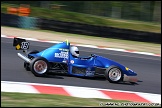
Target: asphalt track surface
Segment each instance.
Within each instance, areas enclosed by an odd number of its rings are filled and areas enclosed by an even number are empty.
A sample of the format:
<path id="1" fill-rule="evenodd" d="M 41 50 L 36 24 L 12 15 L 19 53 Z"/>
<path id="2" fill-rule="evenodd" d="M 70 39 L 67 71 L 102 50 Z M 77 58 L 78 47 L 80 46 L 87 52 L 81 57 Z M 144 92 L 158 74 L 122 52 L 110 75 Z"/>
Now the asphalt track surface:
<path id="1" fill-rule="evenodd" d="M 47 84 L 66 85 L 75 86 L 88 87 L 97 88 L 110 89 L 119 90 L 130 91 L 141 92 L 150 93 L 161 94 L 161 57 L 152 56 L 139 54 L 128 53 L 124 52 L 114 51 L 99 49 L 92 48 L 78 47 L 80 50 L 80 56 L 89 56 L 89 55 L 94 53 L 108 58 L 116 61 L 128 67 L 138 73 L 138 82 L 135 84 L 126 83 L 122 83 L 116 84 L 110 83 L 104 78 L 83 78 L 75 77 L 64 75 L 51 75 L 48 77 L 35 77 L 30 71 L 26 71 L 23 67 L 23 63 L 24 61 L 17 56 L 17 53 L 23 51 L 17 51 L 12 45 L 13 39 L 1 38 L 1 81 L 12 81 L 21 82 L 40 83 Z M 47 43 L 41 42 L 29 41 L 30 43 L 30 50 L 34 50 L 35 49 L 39 51 L 43 50 L 53 45 L 53 43 Z"/>

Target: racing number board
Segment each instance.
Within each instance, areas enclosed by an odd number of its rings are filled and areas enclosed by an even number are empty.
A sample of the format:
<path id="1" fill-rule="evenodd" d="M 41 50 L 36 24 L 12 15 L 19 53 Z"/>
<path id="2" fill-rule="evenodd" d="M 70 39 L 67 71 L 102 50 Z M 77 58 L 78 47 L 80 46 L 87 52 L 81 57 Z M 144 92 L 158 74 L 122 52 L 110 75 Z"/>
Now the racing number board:
<path id="1" fill-rule="evenodd" d="M 13 46 L 15 46 L 16 50 L 25 50 L 29 49 L 29 42 L 28 42 L 24 39 L 18 38 L 14 38 L 13 42 Z"/>

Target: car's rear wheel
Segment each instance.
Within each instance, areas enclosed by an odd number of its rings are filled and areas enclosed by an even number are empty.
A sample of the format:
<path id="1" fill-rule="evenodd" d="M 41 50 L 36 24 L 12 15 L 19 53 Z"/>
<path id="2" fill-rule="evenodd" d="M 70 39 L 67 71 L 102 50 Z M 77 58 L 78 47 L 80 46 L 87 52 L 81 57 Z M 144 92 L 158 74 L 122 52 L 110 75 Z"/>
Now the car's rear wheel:
<path id="1" fill-rule="evenodd" d="M 25 61 L 24 63 L 24 67 L 26 71 L 30 71 L 30 67 L 29 66 L 30 64 Z"/>
<path id="2" fill-rule="evenodd" d="M 41 77 L 39 76 L 44 76 L 48 73 L 49 67 L 49 63 L 45 58 L 41 57 L 37 57 L 33 59 L 30 64 L 30 69 L 32 73 L 36 76 Z"/>
<path id="3" fill-rule="evenodd" d="M 35 50 L 31 50 L 33 51 L 28 51 L 27 54 L 28 58 L 32 59 L 32 57 L 28 55 L 31 54 L 39 53 L 39 51 Z M 30 64 L 25 61 L 24 63 L 24 67 L 26 71 L 30 71 Z"/>
<path id="4" fill-rule="evenodd" d="M 123 73 L 119 67 L 115 66 L 113 66 L 109 67 L 107 70 L 106 68 L 105 75 L 106 79 L 111 83 L 115 83 L 119 82 L 123 80 L 123 75 L 124 77 Z"/>

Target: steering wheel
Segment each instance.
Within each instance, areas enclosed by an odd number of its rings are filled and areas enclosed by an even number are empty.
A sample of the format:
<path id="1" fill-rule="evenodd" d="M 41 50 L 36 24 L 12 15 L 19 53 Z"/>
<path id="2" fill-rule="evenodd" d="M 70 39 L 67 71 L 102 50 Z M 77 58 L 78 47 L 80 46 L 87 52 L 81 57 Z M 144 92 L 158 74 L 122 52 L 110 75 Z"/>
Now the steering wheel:
<path id="1" fill-rule="evenodd" d="M 95 54 L 91 54 L 91 57 L 95 57 Z"/>

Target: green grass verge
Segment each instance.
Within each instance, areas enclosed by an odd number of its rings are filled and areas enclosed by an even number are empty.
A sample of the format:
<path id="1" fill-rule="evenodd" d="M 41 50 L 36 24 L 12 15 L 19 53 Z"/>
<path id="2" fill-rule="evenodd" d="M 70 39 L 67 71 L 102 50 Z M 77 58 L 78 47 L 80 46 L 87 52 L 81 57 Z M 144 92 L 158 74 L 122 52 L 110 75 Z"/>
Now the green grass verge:
<path id="1" fill-rule="evenodd" d="M 61 10 L 57 10 L 47 9 L 36 7 L 31 7 L 31 12 L 30 16 L 32 17 L 36 17 L 52 19 L 63 21 L 72 22 L 76 22 L 88 24 L 93 25 L 105 26 L 121 28 L 136 30 L 141 31 L 147 31 L 152 32 L 161 33 L 161 24 L 153 23 L 144 22 L 128 20 L 122 20 L 106 17 L 97 16 L 86 14 L 79 13 L 67 11 Z M 7 7 L 11 5 L 12 4 L 1 4 L 1 11 L 2 13 L 6 13 L 7 11 Z"/>
<path id="2" fill-rule="evenodd" d="M 159 107 L 162 105 L 158 103 L 141 103 L 122 100 L 114 100 L 108 99 L 90 98 L 82 98 L 67 96 L 60 95 L 42 94 L 23 93 L 21 93 L 5 92 L 1 92 L 1 107 Z"/>
<path id="3" fill-rule="evenodd" d="M 4 107 L 99 107 L 99 105 L 101 102 L 106 104 L 108 102 L 117 102 L 115 103 L 122 102 L 129 102 L 131 101 L 115 100 L 108 99 L 90 98 L 82 98 L 74 97 L 59 95 L 41 94 L 19 93 L 15 93 L 1 92 L 1 106 Z"/>

